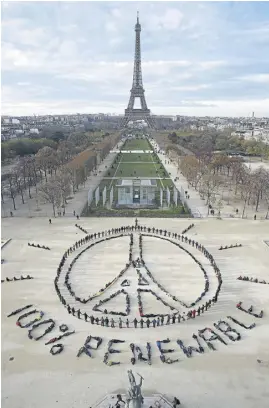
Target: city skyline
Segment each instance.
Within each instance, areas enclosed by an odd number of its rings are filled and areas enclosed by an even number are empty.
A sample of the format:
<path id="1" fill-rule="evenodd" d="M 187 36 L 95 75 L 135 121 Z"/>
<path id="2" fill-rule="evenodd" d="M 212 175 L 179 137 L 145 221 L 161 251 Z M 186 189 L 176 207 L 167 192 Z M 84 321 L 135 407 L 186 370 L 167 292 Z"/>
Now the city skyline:
<path id="1" fill-rule="evenodd" d="M 14 115 L 92 113 L 98 112 L 123 114 L 127 104 L 132 83 L 136 13 L 138 9 L 142 28 L 141 39 L 143 80 L 149 108 L 153 114 L 178 114 L 193 116 L 250 116 L 254 110 L 256 117 L 268 116 L 269 96 L 269 52 L 269 5 L 263 2 L 238 3 L 234 2 L 221 3 L 199 2 L 184 3 L 158 2 L 95 2 L 71 3 L 67 2 L 43 3 L 35 2 L 27 3 L 2 3 L 2 115 Z"/>

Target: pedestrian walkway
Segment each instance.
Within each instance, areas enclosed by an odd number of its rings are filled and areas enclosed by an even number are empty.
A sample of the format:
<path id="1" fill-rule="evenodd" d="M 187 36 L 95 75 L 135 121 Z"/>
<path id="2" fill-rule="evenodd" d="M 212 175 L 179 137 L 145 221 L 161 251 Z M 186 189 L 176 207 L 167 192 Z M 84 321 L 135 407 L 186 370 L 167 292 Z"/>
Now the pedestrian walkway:
<path id="1" fill-rule="evenodd" d="M 189 186 L 188 182 L 184 176 L 179 172 L 177 166 L 171 160 L 163 151 L 162 153 L 157 153 L 163 165 L 166 170 L 169 174 L 179 192 L 181 196 L 181 201 L 186 202 L 187 205 L 191 212 L 194 217 L 208 217 L 208 209 L 204 201 L 200 197 L 199 193 L 191 187 Z M 155 141 L 152 143 L 157 152 L 161 149 Z M 189 199 L 185 198 L 185 191 L 188 191 Z M 177 181 L 174 180 L 178 177 Z"/>

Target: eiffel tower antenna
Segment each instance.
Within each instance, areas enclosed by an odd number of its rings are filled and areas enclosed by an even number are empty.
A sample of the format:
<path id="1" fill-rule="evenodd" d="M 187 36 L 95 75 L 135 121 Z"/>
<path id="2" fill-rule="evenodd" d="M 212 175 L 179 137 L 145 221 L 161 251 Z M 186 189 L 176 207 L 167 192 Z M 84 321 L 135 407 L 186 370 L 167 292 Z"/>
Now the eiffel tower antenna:
<path id="1" fill-rule="evenodd" d="M 141 25 L 139 21 L 139 13 L 137 10 L 137 21 L 135 27 L 135 51 L 134 62 L 133 79 L 132 88 L 129 93 L 131 93 L 127 109 L 125 109 L 125 114 L 122 121 L 121 126 L 126 127 L 129 121 L 143 120 L 147 123 L 150 128 L 154 128 L 154 123 L 152 118 L 150 115 L 150 111 L 147 106 L 145 98 L 142 79 L 141 56 L 141 45 L 140 41 Z M 136 97 L 140 99 L 141 108 L 136 110 L 134 107 Z"/>

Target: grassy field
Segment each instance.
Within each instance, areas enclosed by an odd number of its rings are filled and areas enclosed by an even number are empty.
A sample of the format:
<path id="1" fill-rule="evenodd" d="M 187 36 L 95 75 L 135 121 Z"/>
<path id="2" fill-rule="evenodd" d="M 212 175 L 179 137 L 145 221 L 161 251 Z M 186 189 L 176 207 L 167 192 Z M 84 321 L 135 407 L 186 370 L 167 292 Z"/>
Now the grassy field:
<path id="1" fill-rule="evenodd" d="M 122 156 L 121 163 L 125 163 L 144 162 L 148 162 L 152 163 L 153 159 L 154 161 L 156 160 L 154 157 L 154 160 L 152 154 L 148 153 L 143 153 L 139 154 L 135 153 L 123 153 L 119 156 Z"/>
<path id="2" fill-rule="evenodd" d="M 105 177 L 114 178 L 128 178 L 130 177 L 160 179 L 169 178 L 169 175 L 164 168 L 156 154 L 146 153 L 119 153 L 110 169 L 106 172 Z M 130 140 L 127 140 L 121 150 L 151 150 L 152 148 L 150 144 L 147 140 L 143 139 L 134 139 Z M 109 181 L 109 186 L 111 183 Z"/>
<path id="3" fill-rule="evenodd" d="M 152 150 L 152 148 L 149 142 L 145 139 L 130 139 L 132 140 L 127 140 L 121 148 L 121 150 Z"/>
<path id="4" fill-rule="evenodd" d="M 162 165 L 159 165 L 152 162 L 153 163 L 143 163 L 139 162 L 135 164 L 124 163 L 120 162 L 116 171 L 114 175 L 114 177 L 122 177 L 120 178 L 129 177 L 137 177 L 158 178 L 162 178 L 169 177 L 167 173 L 164 169 Z"/>

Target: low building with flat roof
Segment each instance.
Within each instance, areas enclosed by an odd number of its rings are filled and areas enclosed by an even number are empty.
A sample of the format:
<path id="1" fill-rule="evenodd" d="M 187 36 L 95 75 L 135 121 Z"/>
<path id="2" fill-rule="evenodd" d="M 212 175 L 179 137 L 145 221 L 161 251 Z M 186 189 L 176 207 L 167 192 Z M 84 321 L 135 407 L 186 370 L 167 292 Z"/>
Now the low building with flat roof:
<path id="1" fill-rule="evenodd" d="M 156 205 L 157 180 L 152 179 L 119 179 L 116 185 L 118 198 L 117 203 L 120 206 L 133 206 L 140 207 L 152 206 Z"/>

